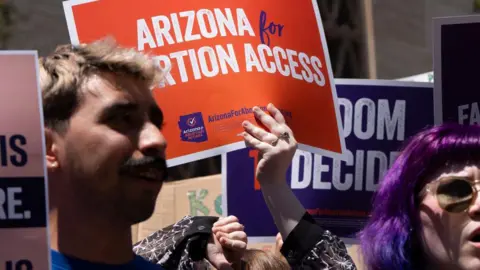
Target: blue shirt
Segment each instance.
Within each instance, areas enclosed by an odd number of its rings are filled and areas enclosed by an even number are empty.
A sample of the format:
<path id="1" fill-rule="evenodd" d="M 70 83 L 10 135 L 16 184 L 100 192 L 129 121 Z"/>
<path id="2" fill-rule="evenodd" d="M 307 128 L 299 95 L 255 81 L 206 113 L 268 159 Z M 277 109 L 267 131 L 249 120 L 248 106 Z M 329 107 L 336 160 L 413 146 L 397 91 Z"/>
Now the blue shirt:
<path id="1" fill-rule="evenodd" d="M 159 265 L 153 264 L 147 261 L 140 256 L 136 256 L 133 260 L 126 264 L 120 265 L 113 265 L 98 263 L 94 263 L 87 261 L 67 256 L 51 249 L 52 266 L 52 270 L 161 270 L 165 269 Z"/>

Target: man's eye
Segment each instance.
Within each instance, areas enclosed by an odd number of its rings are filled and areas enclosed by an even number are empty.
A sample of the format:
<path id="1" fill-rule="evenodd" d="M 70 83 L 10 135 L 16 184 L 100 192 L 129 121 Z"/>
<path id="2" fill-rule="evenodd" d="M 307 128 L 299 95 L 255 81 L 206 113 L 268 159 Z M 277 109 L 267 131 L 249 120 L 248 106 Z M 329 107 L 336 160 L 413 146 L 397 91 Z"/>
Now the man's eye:
<path id="1" fill-rule="evenodd" d="M 119 113 L 112 115 L 111 116 L 107 118 L 107 122 L 112 123 L 127 123 L 131 121 L 132 120 L 132 116 L 131 113 L 124 113 L 118 114 Z"/>
<path id="2" fill-rule="evenodd" d="M 133 117 L 132 113 L 124 113 L 124 114 L 119 116 L 120 120 L 128 124 L 132 123 L 134 120 L 134 115 Z"/>
<path id="3" fill-rule="evenodd" d="M 142 124 L 142 119 L 141 119 L 134 113 L 127 112 L 125 113 L 117 114 L 112 116 L 108 118 L 107 122 L 108 124 L 113 126 L 116 128 L 135 128 Z"/>

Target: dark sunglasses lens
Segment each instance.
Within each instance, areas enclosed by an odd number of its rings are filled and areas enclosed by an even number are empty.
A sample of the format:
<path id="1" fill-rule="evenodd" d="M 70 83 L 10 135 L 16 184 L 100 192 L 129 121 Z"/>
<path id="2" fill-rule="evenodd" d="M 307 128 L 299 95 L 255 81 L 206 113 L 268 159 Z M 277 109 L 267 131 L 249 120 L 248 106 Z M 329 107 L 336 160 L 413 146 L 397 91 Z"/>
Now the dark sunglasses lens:
<path id="1" fill-rule="evenodd" d="M 470 205 L 474 197 L 473 190 L 471 184 L 467 180 L 461 179 L 453 179 L 443 183 L 438 186 L 436 195 L 440 206 L 444 209 L 449 212 L 461 212 L 467 209 Z"/>

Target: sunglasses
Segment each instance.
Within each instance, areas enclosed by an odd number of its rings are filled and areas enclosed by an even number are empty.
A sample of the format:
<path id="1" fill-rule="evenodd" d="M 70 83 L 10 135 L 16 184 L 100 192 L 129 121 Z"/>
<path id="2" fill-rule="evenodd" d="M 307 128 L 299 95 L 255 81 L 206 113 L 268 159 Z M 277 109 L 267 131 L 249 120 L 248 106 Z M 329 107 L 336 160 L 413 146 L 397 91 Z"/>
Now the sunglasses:
<path id="1" fill-rule="evenodd" d="M 426 185 L 426 191 L 432 194 L 436 199 L 440 207 L 446 211 L 452 213 L 460 213 L 468 210 L 475 201 L 477 197 L 478 191 L 477 187 L 480 182 L 480 180 L 473 181 L 468 178 L 458 177 L 443 177 L 445 178 L 440 178 Z"/>

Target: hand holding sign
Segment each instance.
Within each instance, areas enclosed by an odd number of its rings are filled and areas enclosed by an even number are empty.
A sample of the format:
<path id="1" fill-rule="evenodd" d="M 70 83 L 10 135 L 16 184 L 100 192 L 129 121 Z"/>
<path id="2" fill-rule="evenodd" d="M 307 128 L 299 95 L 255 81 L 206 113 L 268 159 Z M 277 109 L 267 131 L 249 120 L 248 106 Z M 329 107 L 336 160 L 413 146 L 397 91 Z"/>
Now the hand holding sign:
<path id="1" fill-rule="evenodd" d="M 267 181 L 284 180 L 286 172 L 291 162 L 297 148 L 297 143 L 290 128 L 286 125 L 285 120 L 282 114 L 273 104 L 269 104 L 267 108 L 269 115 L 257 107 L 254 107 L 254 116 L 260 124 L 266 127 L 269 131 L 263 129 L 254 125 L 248 121 L 243 122 L 244 131 L 243 135 L 247 145 L 256 149 L 260 152 L 256 173 L 257 179 L 263 184 Z"/>
<path id="2" fill-rule="evenodd" d="M 297 225 L 306 211 L 290 189 L 286 182 L 286 174 L 297 148 L 297 143 L 290 128 L 286 124 L 285 120 L 282 114 L 273 104 L 268 104 L 267 109 L 270 115 L 264 112 L 258 107 L 253 108 L 255 119 L 262 125 L 266 127 L 269 131 L 254 125 L 248 121 L 244 121 L 243 125 L 245 132 L 243 132 L 244 139 L 247 146 L 252 147 L 259 151 L 258 162 L 256 169 L 256 176 L 260 183 L 263 196 L 278 229 L 284 240 Z"/>

